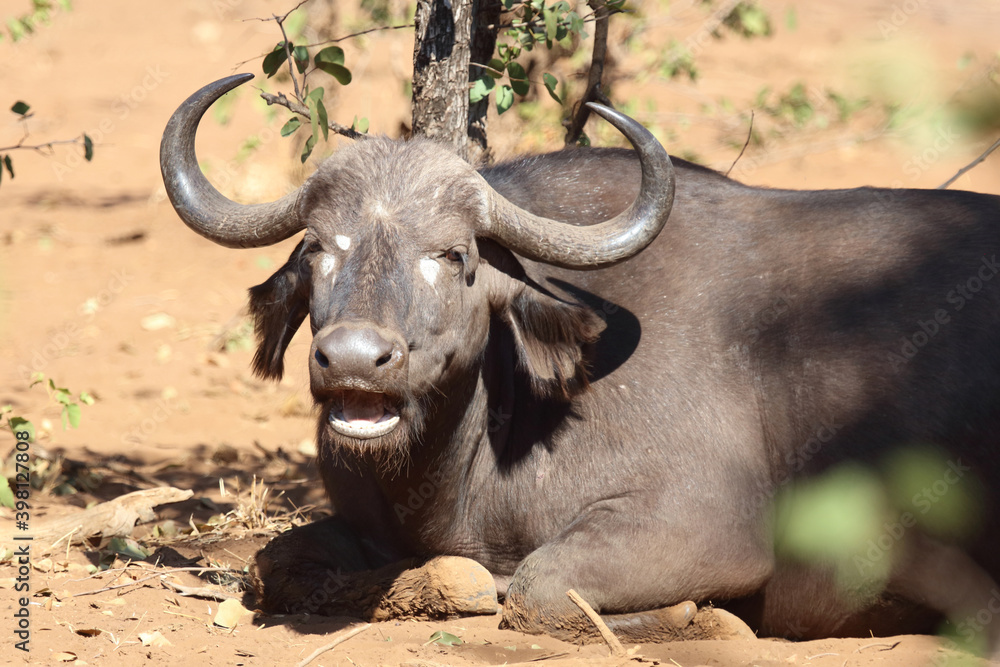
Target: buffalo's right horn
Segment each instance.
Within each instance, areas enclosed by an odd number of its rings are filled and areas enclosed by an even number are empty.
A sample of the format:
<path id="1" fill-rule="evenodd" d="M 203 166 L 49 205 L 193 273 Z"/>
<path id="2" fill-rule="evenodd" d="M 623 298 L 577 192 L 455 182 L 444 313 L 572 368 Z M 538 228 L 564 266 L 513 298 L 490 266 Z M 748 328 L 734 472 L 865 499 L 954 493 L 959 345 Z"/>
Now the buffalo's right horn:
<path id="1" fill-rule="evenodd" d="M 578 226 L 544 218 L 516 206 L 483 182 L 487 195 L 489 210 L 480 233 L 499 241 L 509 249 L 532 260 L 571 269 L 595 269 L 609 266 L 630 258 L 647 246 L 661 231 L 671 212 L 675 191 L 675 174 L 669 156 L 655 137 L 638 122 L 619 112 L 596 103 L 588 103 L 589 107 L 621 131 L 633 146 L 639 159 L 642 173 L 640 190 L 633 204 L 620 214 L 605 222 L 588 226 Z"/>
<path id="2" fill-rule="evenodd" d="M 291 236 L 306 226 L 299 219 L 296 206 L 298 191 L 289 194 L 276 202 L 250 205 L 239 204 L 225 197 L 213 187 L 201 172 L 195 153 L 195 137 L 198 125 L 205 111 L 219 98 L 227 92 L 253 78 L 253 74 L 239 74 L 219 80 L 204 87 L 192 95 L 174 112 L 164 131 L 160 149 L 161 172 L 169 199 L 180 217 L 192 230 L 214 242 L 227 247 L 242 248 L 260 247 L 274 244 Z"/>

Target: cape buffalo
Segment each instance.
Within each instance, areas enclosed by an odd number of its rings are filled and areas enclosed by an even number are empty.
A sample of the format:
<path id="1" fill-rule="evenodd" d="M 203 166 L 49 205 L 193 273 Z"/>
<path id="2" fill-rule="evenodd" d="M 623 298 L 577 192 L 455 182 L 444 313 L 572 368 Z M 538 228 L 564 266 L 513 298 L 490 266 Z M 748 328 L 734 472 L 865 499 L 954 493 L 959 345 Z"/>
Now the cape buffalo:
<path id="1" fill-rule="evenodd" d="M 958 635 L 988 641 L 997 635 L 1000 529 L 993 486 L 1000 452 L 1000 198 L 971 192 L 873 189 L 790 191 L 749 187 L 668 155 L 637 122 L 601 106 L 594 109 L 626 135 L 635 150 L 570 150 L 476 170 L 434 142 L 373 137 L 336 152 L 298 190 L 273 204 L 241 205 L 221 196 L 200 173 L 193 147 L 201 114 L 221 95 L 252 77 L 240 74 L 208 85 L 183 103 L 166 126 L 160 165 L 171 202 L 188 227 L 228 247 L 262 247 L 306 230 L 287 263 L 249 295 L 259 343 L 253 367 L 262 378 L 281 378 L 285 347 L 307 315 L 311 323 L 310 383 L 319 412 L 317 462 L 336 516 L 298 535 L 296 564 L 258 563 L 265 608 L 295 610 L 325 572 L 366 571 L 407 558 L 461 555 L 485 565 L 507 596 L 502 621 L 511 628 L 575 639 L 594 631 L 565 593 L 574 587 L 622 637 L 638 642 L 691 619 L 672 604 L 725 600 L 762 633 L 798 637 L 925 630 L 947 617 Z M 831 502 L 815 489 L 828 488 L 870 531 L 851 543 Z M 811 555 L 802 527 L 832 548 Z"/>

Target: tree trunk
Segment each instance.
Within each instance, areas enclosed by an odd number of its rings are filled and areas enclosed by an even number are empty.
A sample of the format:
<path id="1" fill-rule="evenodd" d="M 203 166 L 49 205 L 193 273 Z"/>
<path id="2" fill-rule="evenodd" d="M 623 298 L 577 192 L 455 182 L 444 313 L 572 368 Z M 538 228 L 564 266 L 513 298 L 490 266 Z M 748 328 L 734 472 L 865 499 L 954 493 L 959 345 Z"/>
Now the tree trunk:
<path id="1" fill-rule="evenodd" d="M 412 127 L 414 135 L 423 135 L 451 145 L 461 157 L 467 158 L 469 107 L 470 34 L 473 14 L 473 0 L 418 0 L 415 21 Z"/>
<path id="2" fill-rule="evenodd" d="M 501 0 L 473 0 L 473 9 L 474 23 L 472 27 L 471 52 L 471 63 L 486 64 L 492 58 L 495 51 L 502 4 Z M 491 162 L 491 158 L 487 138 L 487 114 L 491 99 L 488 97 L 470 105 L 468 123 L 468 148 L 467 159 L 474 164 Z M 476 80 L 484 71 L 472 64 L 469 74 L 469 81 Z"/>

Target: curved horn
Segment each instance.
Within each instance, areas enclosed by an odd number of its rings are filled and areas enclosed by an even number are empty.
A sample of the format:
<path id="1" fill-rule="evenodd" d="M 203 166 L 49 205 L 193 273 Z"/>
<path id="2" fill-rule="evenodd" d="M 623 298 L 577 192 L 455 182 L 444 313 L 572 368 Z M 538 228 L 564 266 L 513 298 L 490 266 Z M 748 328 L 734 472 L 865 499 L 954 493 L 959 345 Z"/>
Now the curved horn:
<path id="1" fill-rule="evenodd" d="M 661 231 L 671 211 L 675 188 L 674 169 L 667 153 L 651 133 L 635 120 L 603 105 L 588 103 L 589 107 L 608 121 L 626 136 L 639 156 L 642 174 L 640 191 L 632 205 L 618 216 L 599 224 L 588 226 L 575 226 L 534 215 L 516 206 L 488 186 L 490 213 L 480 233 L 501 242 L 511 250 L 529 259 L 569 269 L 595 269 L 611 265 L 631 257 L 647 246 Z"/>
<path id="2" fill-rule="evenodd" d="M 199 122 L 207 109 L 222 95 L 253 78 L 253 74 L 239 74 L 219 80 L 202 88 L 191 96 L 174 112 L 164 131 L 160 149 L 160 167 L 167 193 L 174 208 L 183 221 L 194 231 L 214 242 L 227 247 L 247 248 L 271 245 L 291 236 L 305 227 L 298 219 L 296 204 L 298 192 L 294 192 L 273 203 L 243 205 L 226 198 L 212 186 L 202 173 L 195 154 L 195 137 Z"/>

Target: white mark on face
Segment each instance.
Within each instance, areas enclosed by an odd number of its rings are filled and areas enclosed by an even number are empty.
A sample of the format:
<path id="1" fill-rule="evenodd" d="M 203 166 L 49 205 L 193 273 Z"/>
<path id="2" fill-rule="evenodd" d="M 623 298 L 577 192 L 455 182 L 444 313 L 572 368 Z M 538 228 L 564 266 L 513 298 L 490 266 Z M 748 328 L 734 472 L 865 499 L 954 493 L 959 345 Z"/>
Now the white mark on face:
<path id="1" fill-rule="evenodd" d="M 439 263 L 435 259 L 427 258 L 422 258 L 419 263 L 420 272 L 428 284 L 434 287 L 440 267 Z"/>
<path id="2" fill-rule="evenodd" d="M 331 280 L 332 284 L 336 279 L 336 258 L 332 255 L 328 254 L 324 254 L 320 265 L 320 269 L 323 276 Z"/>
<path id="3" fill-rule="evenodd" d="M 343 235 L 335 235 L 335 241 L 338 247 L 345 251 L 349 249 L 351 243 L 351 239 Z"/>

